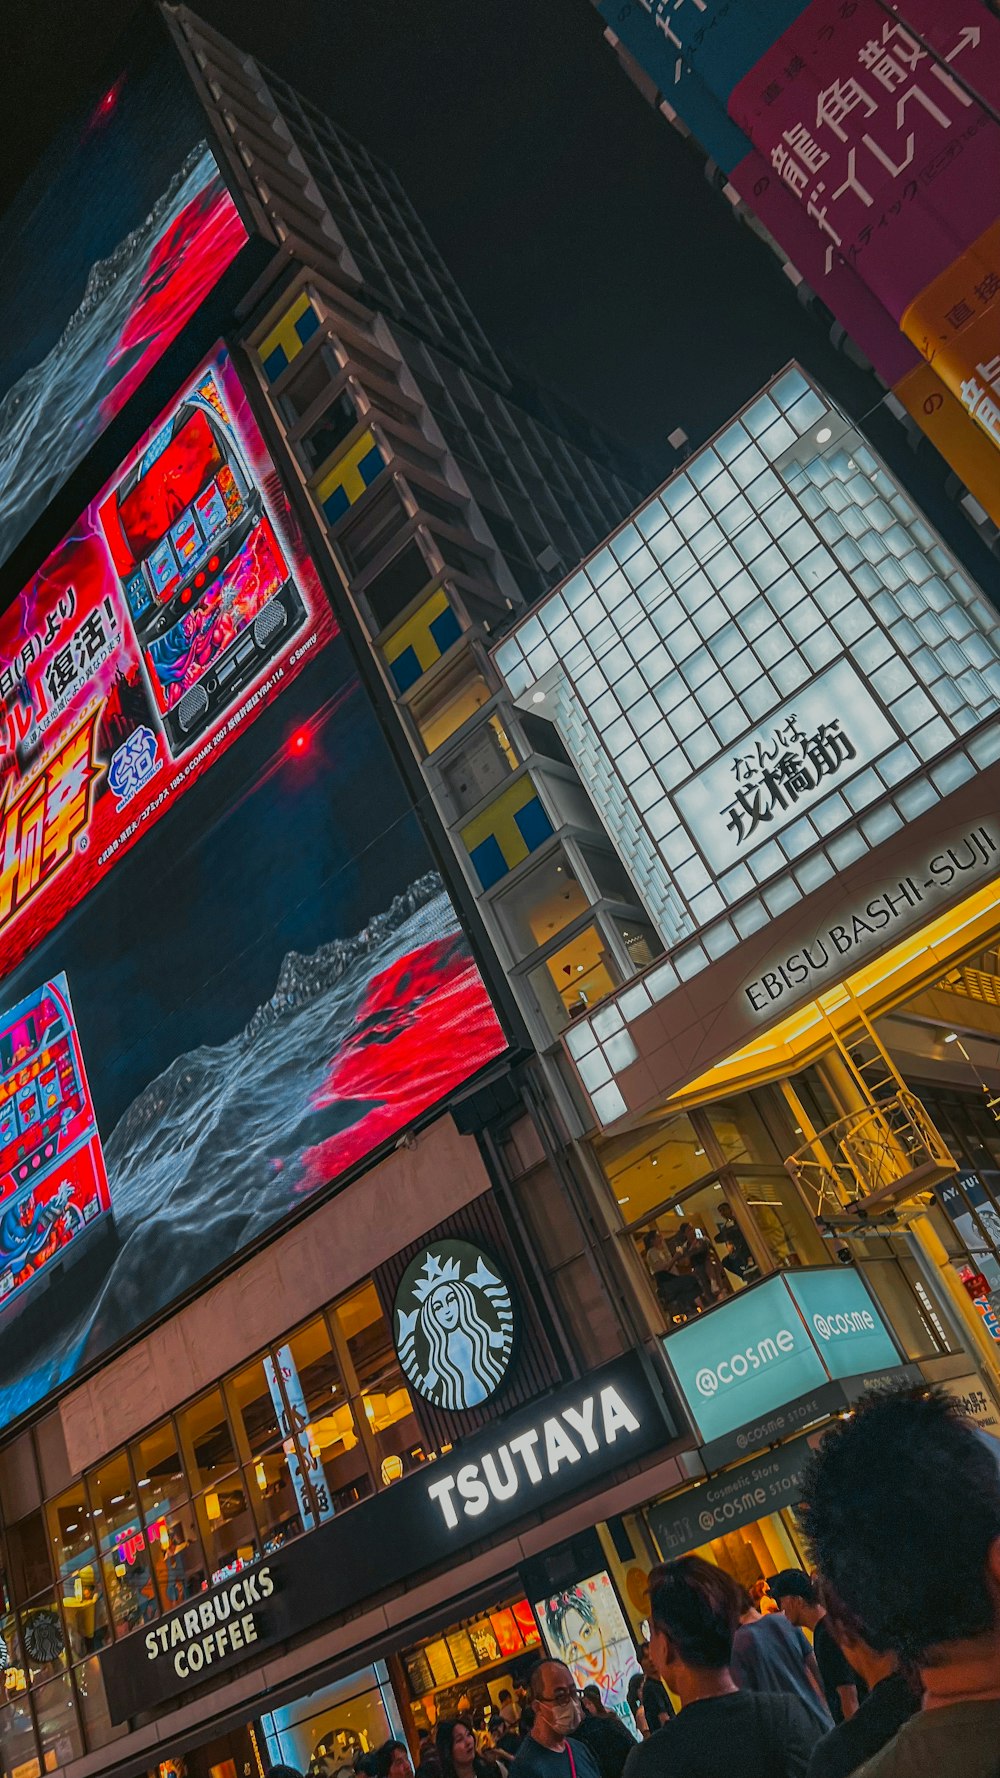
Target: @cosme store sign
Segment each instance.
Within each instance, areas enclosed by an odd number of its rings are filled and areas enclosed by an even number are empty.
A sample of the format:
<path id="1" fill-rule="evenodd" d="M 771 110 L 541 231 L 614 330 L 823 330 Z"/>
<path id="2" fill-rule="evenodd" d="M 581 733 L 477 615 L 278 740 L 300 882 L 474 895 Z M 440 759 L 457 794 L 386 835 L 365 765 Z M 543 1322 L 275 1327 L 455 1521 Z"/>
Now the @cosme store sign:
<path id="1" fill-rule="evenodd" d="M 465 1544 L 481 1544 L 529 1513 L 535 1513 L 664 1445 L 676 1432 L 642 1359 L 635 1351 L 513 1413 L 488 1430 L 462 1441 L 452 1453 L 331 1519 L 220 1584 L 193 1597 L 157 1622 L 116 1642 L 99 1656 L 112 1721 L 134 1717 L 276 1644 L 455 1557 Z"/>
<path id="2" fill-rule="evenodd" d="M 776 1276 L 748 1290 L 665 1339 L 666 1354 L 705 1446 L 719 1445 L 718 1455 L 725 1460 L 720 1441 L 803 1397 L 817 1404 L 817 1415 L 840 1403 L 842 1391 L 828 1386 L 853 1378 L 876 1375 L 903 1362 L 887 1326 L 861 1275 L 852 1268 L 816 1268 Z M 733 1454 L 752 1445 L 736 1442 Z"/>

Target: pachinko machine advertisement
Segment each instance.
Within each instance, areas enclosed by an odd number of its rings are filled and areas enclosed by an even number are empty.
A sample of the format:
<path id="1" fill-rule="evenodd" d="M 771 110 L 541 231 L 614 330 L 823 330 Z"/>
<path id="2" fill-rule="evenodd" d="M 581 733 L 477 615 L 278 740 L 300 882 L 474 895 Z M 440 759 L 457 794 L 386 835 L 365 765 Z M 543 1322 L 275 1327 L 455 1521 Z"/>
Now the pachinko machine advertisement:
<path id="1" fill-rule="evenodd" d="M 64 1266 L 79 1258 L 90 1234 L 105 1226 L 111 1209 L 103 1155 L 65 976 L 51 979 L 8 1012 L 0 1013 L 0 1328 L 15 1302 L 41 1290 L 50 1279 L 56 1258 Z"/>
<path id="2" fill-rule="evenodd" d="M 7 1012 L 0 1020 L 0 1426 L 114 1348 L 267 1230 L 293 1215 L 447 1098 L 506 1048 L 506 1038 L 320 579 L 229 352 L 221 345 L 193 372 L 0 619 L 0 975 Z"/>

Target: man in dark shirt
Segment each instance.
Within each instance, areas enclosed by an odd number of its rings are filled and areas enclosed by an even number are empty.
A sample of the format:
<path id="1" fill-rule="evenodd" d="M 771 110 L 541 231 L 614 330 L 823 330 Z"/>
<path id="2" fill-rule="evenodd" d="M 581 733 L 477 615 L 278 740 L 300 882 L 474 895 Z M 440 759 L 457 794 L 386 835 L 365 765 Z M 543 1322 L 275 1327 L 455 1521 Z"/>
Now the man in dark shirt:
<path id="1" fill-rule="evenodd" d="M 809 1629 L 813 1636 L 813 1649 L 831 1714 L 835 1724 L 851 1718 L 857 1710 L 864 1687 L 849 1665 L 825 1621 L 826 1611 L 813 1580 L 800 1569 L 788 1569 L 774 1576 L 769 1583 L 769 1592 L 791 1623 L 800 1629 Z"/>
<path id="2" fill-rule="evenodd" d="M 657 1674 L 651 1658 L 649 1643 L 644 1641 L 639 1648 L 639 1659 L 644 1677 L 641 1693 L 641 1701 L 647 1728 L 650 1734 L 667 1723 L 675 1715 L 668 1694 Z"/>
<path id="3" fill-rule="evenodd" d="M 575 1735 L 594 1755 L 600 1768 L 601 1778 L 620 1778 L 628 1755 L 636 1745 L 636 1739 L 622 1720 L 604 1705 L 599 1686 L 589 1683 L 583 1689 L 580 1699 L 584 1714 Z"/>
<path id="4" fill-rule="evenodd" d="M 585 1778 L 602 1778 L 594 1754 L 580 1741 L 570 1737 L 580 1723 L 582 1714 L 576 1683 L 568 1667 L 560 1661 L 542 1660 L 531 1675 L 532 1726 L 510 1768 L 511 1778 Z"/>
<path id="5" fill-rule="evenodd" d="M 807 1778 L 848 1778 L 895 1737 L 902 1724 L 920 1708 L 919 1685 L 901 1667 L 899 1657 L 893 1650 L 878 1652 L 866 1642 L 861 1622 L 837 1598 L 826 1581 L 821 1588 L 827 1608 L 827 1622 L 850 1665 L 868 1689 L 854 1716 L 838 1725 L 815 1747 Z"/>
<path id="6" fill-rule="evenodd" d="M 740 1618 L 734 1635 L 731 1671 L 741 1690 L 794 1693 L 816 1719 L 822 1733 L 826 1734 L 833 1726 L 815 1656 L 802 1630 L 794 1628 L 781 1611 L 773 1611 L 764 1616 L 756 1609 L 746 1592 L 734 1582 L 739 1594 Z"/>
<path id="7" fill-rule="evenodd" d="M 650 1575 L 651 1656 L 666 1685 L 681 1701 L 680 1713 L 629 1755 L 623 1778 L 729 1778 L 738 1771 L 740 1778 L 805 1778 L 811 1752 L 822 1731 L 800 1700 L 791 1694 L 738 1691 L 729 1668 L 735 1623 L 732 1579 L 698 1556 L 685 1556 L 655 1568 Z"/>

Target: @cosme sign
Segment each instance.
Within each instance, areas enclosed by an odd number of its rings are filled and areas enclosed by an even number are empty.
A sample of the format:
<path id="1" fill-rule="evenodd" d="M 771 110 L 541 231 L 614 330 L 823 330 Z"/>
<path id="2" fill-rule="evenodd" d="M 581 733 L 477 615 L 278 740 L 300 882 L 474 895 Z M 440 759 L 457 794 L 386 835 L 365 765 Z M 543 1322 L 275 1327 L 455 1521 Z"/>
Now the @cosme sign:
<path id="1" fill-rule="evenodd" d="M 704 1442 L 708 1444 L 832 1383 L 889 1369 L 902 1363 L 898 1350 L 859 1272 L 845 1268 L 819 1268 L 779 1275 L 746 1291 L 665 1339 L 667 1355 Z"/>
<path id="2" fill-rule="evenodd" d="M 394 1305 L 395 1345 L 403 1372 L 417 1393 L 440 1408 L 451 1410 L 470 1409 L 490 1399 L 502 1384 L 511 1360 L 515 1335 L 514 1307 L 510 1288 L 498 1265 L 482 1249 L 463 1240 L 446 1239 L 426 1247 L 411 1260 L 397 1288 Z"/>

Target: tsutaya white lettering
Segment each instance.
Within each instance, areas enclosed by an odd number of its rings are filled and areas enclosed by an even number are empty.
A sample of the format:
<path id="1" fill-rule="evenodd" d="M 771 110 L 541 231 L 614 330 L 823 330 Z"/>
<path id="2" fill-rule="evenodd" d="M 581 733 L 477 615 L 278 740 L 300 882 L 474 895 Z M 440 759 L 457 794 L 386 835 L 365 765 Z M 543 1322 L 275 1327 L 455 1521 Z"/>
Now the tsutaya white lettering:
<path id="1" fill-rule="evenodd" d="M 274 1589 L 270 1568 L 266 1566 L 257 1571 L 249 1571 L 223 1589 L 169 1618 L 144 1636 L 147 1658 L 150 1662 L 172 1651 L 172 1665 L 180 1678 L 187 1679 L 258 1640 L 258 1625 L 252 1608 L 270 1597 Z"/>
<path id="2" fill-rule="evenodd" d="M 439 1504 L 447 1528 L 456 1529 L 460 1521 L 456 1495 L 464 1515 L 475 1518 L 485 1512 L 492 1500 L 503 1502 L 514 1498 L 524 1484 L 536 1487 L 565 1468 L 568 1474 L 585 1454 L 595 1455 L 604 1447 L 613 1447 L 620 1433 L 632 1434 L 640 1430 L 640 1422 L 617 1388 L 609 1384 L 574 1407 L 567 1407 L 545 1419 L 541 1425 L 505 1442 L 478 1462 L 464 1465 L 453 1475 L 443 1476 L 427 1486 L 428 1497 Z"/>

